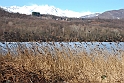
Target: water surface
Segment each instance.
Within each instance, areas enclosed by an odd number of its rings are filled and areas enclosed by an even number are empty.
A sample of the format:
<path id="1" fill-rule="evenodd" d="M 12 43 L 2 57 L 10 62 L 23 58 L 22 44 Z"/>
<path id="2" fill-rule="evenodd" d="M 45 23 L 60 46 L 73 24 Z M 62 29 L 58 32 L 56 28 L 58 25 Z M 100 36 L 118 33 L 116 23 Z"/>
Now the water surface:
<path id="1" fill-rule="evenodd" d="M 75 51 L 76 53 L 81 52 L 87 52 L 89 54 L 93 52 L 104 52 L 102 51 L 107 52 L 111 54 L 112 53 L 117 54 L 121 54 L 119 53 L 124 51 L 124 42 L 0 42 L 0 54 L 5 54 L 9 51 L 15 54 L 17 54 L 15 53 L 19 51 L 17 50 L 22 50 L 23 52 L 23 50 L 28 48 L 29 49 L 33 50 L 35 52 L 37 50 L 41 52 L 46 53 L 44 52 L 47 48 L 47 52 L 49 50 L 51 52 L 52 52 L 56 49 L 54 48 L 61 50 L 65 50 L 65 51 L 69 49 Z"/>

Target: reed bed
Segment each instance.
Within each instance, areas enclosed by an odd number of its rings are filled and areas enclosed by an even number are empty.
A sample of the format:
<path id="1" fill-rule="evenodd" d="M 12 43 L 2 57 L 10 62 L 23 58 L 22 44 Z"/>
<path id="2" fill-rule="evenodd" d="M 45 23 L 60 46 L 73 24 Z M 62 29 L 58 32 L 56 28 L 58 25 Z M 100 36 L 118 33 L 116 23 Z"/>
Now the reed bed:
<path id="1" fill-rule="evenodd" d="M 123 83 L 124 81 L 124 52 L 118 50 L 119 54 L 118 55 L 113 53 L 111 53 L 106 50 L 96 50 L 97 47 L 89 53 L 86 52 L 85 48 L 84 46 L 75 44 L 73 48 L 74 49 L 72 49 L 70 44 L 66 44 L 60 43 L 56 44 L 52 42 L 46 44 L 38 43 L 31 43 L 30 45 L 26 46 L 25 44 L 19 43 L 15 45 L 9 46 L 7 42 L 6 44 L 7 48 L 7 52 L 3 53 L 0 54 L 0 82 L 3 83 Z M 13 46 L 17 46 L 15 50 Z M 83 50 L 79 50 L 80 47 Z M 14 52 L 12 50 L 13 48 Z"/>

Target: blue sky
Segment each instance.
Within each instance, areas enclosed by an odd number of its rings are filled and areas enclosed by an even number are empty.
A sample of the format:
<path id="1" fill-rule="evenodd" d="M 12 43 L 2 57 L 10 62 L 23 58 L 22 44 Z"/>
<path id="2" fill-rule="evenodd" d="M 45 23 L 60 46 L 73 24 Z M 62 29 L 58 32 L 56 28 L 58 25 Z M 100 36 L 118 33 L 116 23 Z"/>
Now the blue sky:
<path id="1" fill-rule="evenodd" d="M 78 12 L 90 11 L 91 12 L 103 12 L 109 10 L 123 9 L 122 8 L 124 9 L 124 0 L 1 0 L 0 2 L 0 6 L 14 6 L 12 5 L 21 6 L 28 5 L 28 6 L 33 4 L 42 5 L 47 5 L 45 4 L 52 6 L 54 6 L 58 8 L 66 10 L 64 9 L 66 9 Z"/>

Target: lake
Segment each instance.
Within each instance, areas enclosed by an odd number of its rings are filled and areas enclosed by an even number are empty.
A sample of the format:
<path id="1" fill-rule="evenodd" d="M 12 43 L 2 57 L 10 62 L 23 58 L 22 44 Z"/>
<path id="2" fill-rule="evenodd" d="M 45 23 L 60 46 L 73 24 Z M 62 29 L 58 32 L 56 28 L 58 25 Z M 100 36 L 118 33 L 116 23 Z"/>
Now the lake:
<path id="1" fill-rule="evenodd" d="M 69 49 L 69 50 L 73 50 L 76 53 L 85 52 L 89 54 L 91 53 L 98 52 L 96 53 L 101 52 L 107 52 L 111 54 L 113 54 L 113 53 L 117 55 L 121 53 L 122 52 L 124 52 L 124 42 L 0 42 L 0 54 L 6 54 L 8 51 L 14 54 L 15 54 L 19 51 L 18 50 L 22 51 L 28 48 L 29 49 L 33 50 L 34 53 L 38 53 L 36 51 L 38 50 L 40 52 L 45 53 L 45 50 L 50 51 L 48 52 L 53 53 L 54 49 L 59 49 L 60 51 L 65 50 L 65 51 Z"/>

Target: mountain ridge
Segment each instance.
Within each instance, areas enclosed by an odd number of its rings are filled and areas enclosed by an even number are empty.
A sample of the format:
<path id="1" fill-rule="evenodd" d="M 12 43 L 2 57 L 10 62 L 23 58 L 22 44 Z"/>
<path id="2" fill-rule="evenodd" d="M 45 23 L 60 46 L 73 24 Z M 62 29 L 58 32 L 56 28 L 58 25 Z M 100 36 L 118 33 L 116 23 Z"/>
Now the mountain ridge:
<path id="1" fill-rule="evenodd" d="M 112 10 L 106 11 L 102 13 L 97 13 L 84 16 L 80 17 L 82 18 L 89 19 L 99 19 L 97 18 L 102 19 L 124 19 L 124 9 L 121 9 L 117 10 Z"/>
<path id="2" fill-rule="evenodd" d="M 99 19 L 97 18 L 104 19 L 124 19 L 124 9 L 114 10 L 109 10 L 102 13 L 98 13 L 84 12 L 76 12 L 69 10 L 65 9 L 67 10 L 63 10 L 59 8 L 53 7 L 55 6 L 43 5 L 36 5 L 28 6 L 24 5 L 26 6 L 16 6 L 4 7 L 0 6 L 2 8 L 9 12 L 14 13 L 18 13 L 22 14 L 31 15 L 33 11 L 34 12 L 40 12 L 41 14 L 56 15 L 54 16 L 66 17 L 77 18 L 92 19 Z"/>
<path id="3" fill-rule="evenodd" d="M 124 19 L 124 9 L 120 9 L 118 10 L 114 10 L 106 11 L 99 15 L 98 16 L 99 18 L 106 19 Z"/>
<path id="4" fill-rule="evenodd" d="M 47 14 L 59 16 L 73 17 L 77 17 L 77 18 L 81 16 L 92 14 L 94 13 L 88 12 L 77 12 L 70 10 L 65 9 L 67 10 L 63 10 L 59 8 L 57 8 L 53 6 L 45 5 L 40 5 L 42 6 L 38 5 L 33 5 L 31 6 L 17 6 L 3 7 L 1 5 L 1 8 L 3 8 L 8 11 L 11 12 L 17 13 L 18 12 L 22 14 L 25 14 L 30 15 L 32 11 L 33 12 L 40 12 L 42 14 Z"/>

